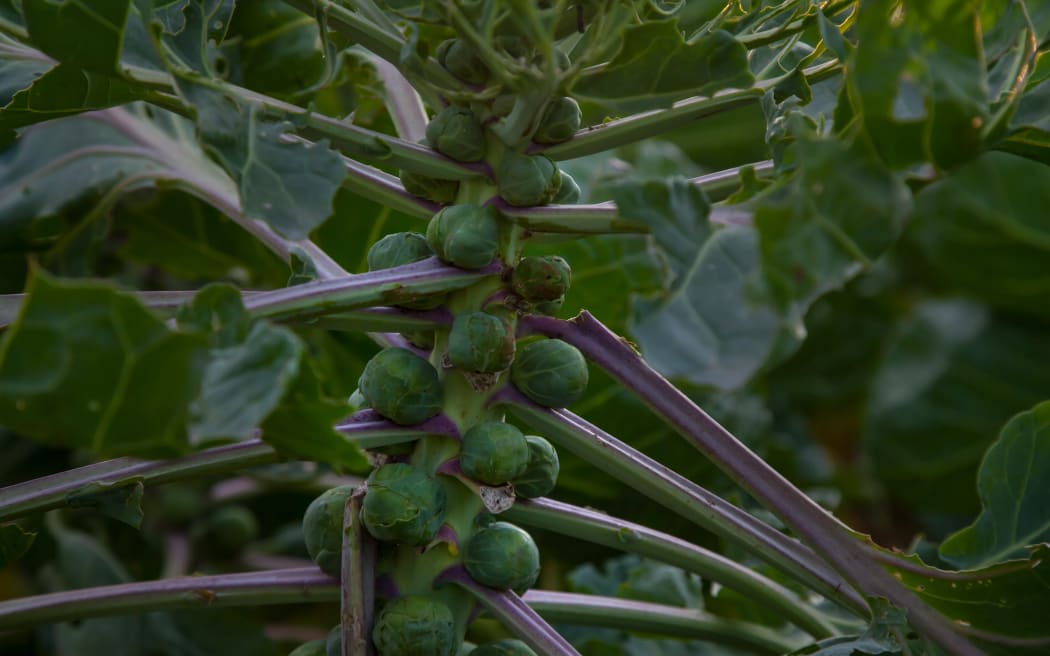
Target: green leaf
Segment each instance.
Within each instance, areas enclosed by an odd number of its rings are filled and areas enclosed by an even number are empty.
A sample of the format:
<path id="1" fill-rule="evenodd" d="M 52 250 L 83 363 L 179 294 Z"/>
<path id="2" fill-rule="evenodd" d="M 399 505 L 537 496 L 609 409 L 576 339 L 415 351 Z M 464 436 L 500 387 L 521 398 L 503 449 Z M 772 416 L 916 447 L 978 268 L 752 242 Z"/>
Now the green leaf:
<path id="1" fill-rule="evenodd" d="M 592 564 L 584 564 L 571 571 L 568 578 L 572 591 L 691 608 L 704 608 L 703 590 L 699 577 L 672 566 L 641 558 L 635 555 L 625 555 L 605 561 L 600 569 Z"/>
<path id="2" fill-rule="evenodd" d="M 792 652 L 789 656 L 852 656 L 856 654 L 873 654 L 896 653 L 900 651 L 898 636 L 906 635 L 909 629 L 905 612 L 890 605 L 884 599 L 876 598 L 871 600 L 873 615 L 872 621 L 863 634 L 856 636 L 836 636 Z"/>
<path id="3" fill-rule="evenodd" d="M 67 505 L 72 508 L 82 508 L 95 510 L 135 528 L 140 528 L 143 518 L 141 503 L 144 487 L 140 479 L 130 479 L 114 482 L 95 482 L 67 494 L 65 498 Z"/>
<path id="4" fill-rule="evenodd" d="M 865 269 L 896 241 L 911 207 L 909 189 L 877 161 L 862 138 L 847 144 L 837 140 L 800 136 L 788 152 L 797 170 L 783 185 L 757 200 L 754 222 L 759 231 L 762 266 L 773 299 L 795 321 L 799 321 L 812 302 L 821 295 L 839 287 Z"/>
<path id="5" fill-rule="evenodd" d="M 973 482 L 982 456 L 1003 423 L 1011 416 L 1050 396 L 1050 373 L 1032 353 L 1050 352 L 1050 338 L 1044 328 L 993 315 L 980 305 L 962 301 L 932 301 L 917 306 L 885 348 L 884 360 L 873 382 L 864 425 L 864 449 L 887 493 L 916 510 L 973 514 L 978 508 Z"/>
<path id="6" fill-rule="evenodd" d="M 1013 155 L 989 152 L 959 168 L 950 175 L 930 185 L 917 195 L 913 224 L 909 232 L 940 278 L 952 288 L 977 296 L 992 304 L 1045 318 L 1050 316 L 1050 269 L 1046 265 L 1050 252 L 1050 224 L 1045 219 L 1045 208 L 1050 205 L 1050 167 Z"/>
<path id="7" fill-rule="evenodd" d="M 749 88 L 754 81 L 748 67 L 746 48 L 727 32 L 716 30 L 691 43 L 687 43 L 675 19 L 645 22 L 626 28 L 622 46 L 615 56 L 597 72 L 581 77 L 572 90 L 574 96 L 626 112 L 635 112 L 668 106 L 680 99 L 695 95 L 707 95 L 726 88 Z"/>
<path id="8" fill-rule="evenodd" d="M 19 559 L 31 546 L 35 540 L 36 532 L 25 532 L 19 525 L 12 523 L 0 524 L 0 572 L 11 563 Z"/>
<path id="9" fill-rule="evenodd" d="M 241 2 L 233 16 L 229 37 L 238 42 L 239 61 L 244 77 L 244 85 L 259 92 L 283 96 L 298 96 L 320 81 L 325 72 L 325 58 L 320 46 L 317 20 L 311 15 L 300 11 L 279 0 L 255 0 L 249 3 Z"/>
<path id="10" fill-rule="evenodd" d="M 264 118 L 258 105 L 249 105 L 213 89 L 183 79 L 178 82 L 180 93 L 195 107 L 202 140 L 208 149 L 237 182 L 244 212 L 268 222 L 277 232 L 292 239 L 303 239 L 332 213 L 334 197 L 347 173 L 341 156 L 323 142 L 311 145 L 281 140 L 292 124 L 285 122 L 275 122 Z"/>
<path id="11" fill-rule="evenodd" d="M 898 10 L 896 0 L 866 0 L 860 8 L 853 35 L 861 46 L 855 49 L 846 68 L 851 102 L 872 142 L 884 158 L 895 168 L 929 159 L 940 168 L 950 168 L 981 152 L 981 129 L 989 120 L 986 68 L 982 52 L 977 0 L 909 0 Z"/>
<path id="12" fill-rule="evenodd" d="M 246 339 L 251 329 L 251 318 L 245 309 L 240 291 L 231 285 L 220 283 L 212 283 L 201 289 L 186 303 L 179 307 L 176 316 L 177 325 L 182 329 L 211 335 L 211 346 L 223 348 L 239 345 Z"/>
<path id="13" fill-rule="evenodd" d="M 940 547 L 941 558 L 958 567 L 970 569 L 984 567 L 1012 558 L 1023 556 L 1028 546 L 1043 542 L 1050 542 L 1050 470 L 1050 402 L 1044 402 L 1016 416 L 1005 425 L 997 441 L 990 447 L 980 465 L 977 483 L 983 509 L 973 524 L 949 537 Z"/>
<path id="14" fill-rule="evenodd" d="M 86 0 L 23 0 L 22 7 L 30 37 L 33 43 L 47 54 L 60 61 L 74 63 L 80 68 L 103 73 L 114 73 L 118 70 L 124 30 L 131 4 L 130 0 L 112 0 L 105 2 L 90 2 Z"/>
<path id="15" fill-rule="evenodd" d="M 199 336 L 171 332 L 133 296 L 119 292 L 104 283 L 57 280 L 39 272 L 31 279 L 19 318 L 0 340 L 0 423 L 26 436 L 48 444 L 85 448 L 102 455 L 152 455 L 176 453 L 184 449 L 188 402 L 196 395 L 198 371 L 205 343 Z"/>

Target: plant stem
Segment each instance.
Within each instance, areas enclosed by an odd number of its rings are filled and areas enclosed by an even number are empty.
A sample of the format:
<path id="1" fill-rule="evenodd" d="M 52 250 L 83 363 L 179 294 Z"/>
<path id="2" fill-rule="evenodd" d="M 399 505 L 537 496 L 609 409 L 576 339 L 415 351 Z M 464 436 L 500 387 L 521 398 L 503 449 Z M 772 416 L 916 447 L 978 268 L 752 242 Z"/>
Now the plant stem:
<path id="1" fill-rule="evenodd" d="M 424 138 L 428 118 L 418 93 L 396 67 L 389 62 L 377 56 L 372 56 L 370 59 L 384 87 L 386 106 L 399 137 L 409 142 L 418 143 Z"/>
<path id="2" fill-rule="evenodd" d="M 495 400 L 546 437 L 665 507 L 773 565 L 824 596 L 863 616 L 867 613 L 867 604 L 847 583 L 806 547 L 641 453 L 568 411 L 543 408 L 526 400 L 518 391 L 507 388 Z"/>
<path id="3" fill-rule="evenodd" d="M 480 584 L 473 580 L 460 564 L 447 570 L 439 578 L 437 583 L 449 583 L 462 587 L 474 596 L 488 611 L 541 656 L 580 656 L 571 644 L 546 622 L 517 595 L 512 592 L 496 590 Z"/>
<path id="4" fill-rule="evenodd" d="M 722 618 L 700 610 L 625 599 L 571 593 L 531 590 L 524 595 L 523 600 L 546 620 L 553 622 L 612 628 L 684 639 L 700 640 L 766 654 L 786 654 L 806 644 L 805 640 L 793 639 L 767 627 L 749 622 Z"/>
<path id="5" fill-rule="evenodd" d="M 238 443 L 205 450 L 179 458 L 159 461 L 148 461 L 127 457 L 114 459 L 0 488 L 0 519 L 8 519 L 65 506 L 67 496 L 86 486 L 97 483 L 112 486 L 124 482 L 131 484 L 140 481 L 146 484 L 160 484 L 232 471 L 278 461 L 281 457 L 271 446 L 258 439 L 250 439 Z M 456 434 L 455 427 L 441 415 L 415 427 L 402 427 L 380 418 L 372 411 L 364 411 L 335 427 L 363 448 L 373 448 L 417 439 L 424 434 Z"/>
<path id="6" fill-rule="evenodd" d="M 359 487 L 352 492 L 347 500 L 344 513 L 341 570 L 341 610 L 342 656 L 372 656 L 371 632 L 374 610 L 375 571 L 377 544 L 364 528 L 360 516 L 365 488 Z"/>
<path id="7" fill-rule="evenodd" d="M 245 307 L 256 316 L 274 319 L 311 318 L 372 305 L 392 305 L 469 287 L 482 278 L 499 274 L 501 268 L 497 261 L 474 272 L 442 264 L 435 256 L 419 262 L 383 270 L 329 280 L 311 282 L 287 288 L 255 294 L 245 298 Z"/>
<path id="8" fill-rule="evenodd" d="M 543 317 L 528 317 L 528 327 L 542 333 L 558 337 L 574 345 L 644 403 L 753 497 L 774 513 L 840 573 L 868 596 L 881 596 L 908 612 L 910 623 L 950 652 L 962 656 L 981 653 L 954 629 L 948 620 L 920 600 L 872 559 L 864 547 L 839 520 L 827 512 L 756 455 L 645 362 L 630 345 L 585 311 L 569 322 Z"/>
<path id="9" fill-rule="evenodd" d="M 643 223 L 620 217 L 615 202 L 607 201 L 600 203 L 580 205 L 553 205 L 524 208 L 514 208 L 497 199 L 494 203 L 502 213 L 524 229 L 538 233 L 587 234 L 644 234 L 649 232 L 648 226 Z M 716 206 L 711 207 L 708 220 L 715 224 L 730 225 L 750 224 L 753 212 L 732 206 Z"/>
<path id="10" fill-rule="evenodd" d="M 525 500 L 519 499 L 511 509 L 501 515 L 510 521 L 556 532 L 576 538 L 653 559 L 687 570 L 738 592 L 749 599 L 767 606 L 818 639 L 835 635 L 835 629 L 820 612 L 783 586 L 725 557 L 670 535 L 598 512 L 547 499 Z"/>

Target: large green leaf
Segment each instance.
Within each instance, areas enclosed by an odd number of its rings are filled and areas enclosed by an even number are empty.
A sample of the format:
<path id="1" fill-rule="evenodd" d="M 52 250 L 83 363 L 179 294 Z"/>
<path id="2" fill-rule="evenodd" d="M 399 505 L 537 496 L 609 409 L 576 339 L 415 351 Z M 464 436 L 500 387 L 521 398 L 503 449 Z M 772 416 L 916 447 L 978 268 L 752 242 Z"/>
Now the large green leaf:
<path id="1" fill-rule="evenodd" d="M 940 556 L 957 567 L 970 569 L 984 567 L 1012 558 L 1023 556 L 1028 546 L 1042 542 L 1050 542 L 1050 415 L 1050 402 L 1044 402 L 1031 410 L 1018 415 L 1005 425 L 999 438 L 986 453 L 979 470 L 977 483 L 983 509 L 973 524 L 951 536 L 941 545 Z"/>
<path id="2" fill-rule="evenodd" d="M 1046 265 L 1050 252 L 1050 223 L 1045 218 L 1045 208 L 1050 206 L 1050 167 L 1010 154 L 990 152 L 983 155 L 929 186 L 917 195 L 914 222 L 909 231 L 941 279 L 953 288 L 979 297 L 992 304 L 1044 317 L 1050 317 L 1050 269 Z"/>
<path id="3" fill-rule="evenodd" d="M 797 322 L 817 297 L 839 287 L 868 267 L 894 243 L 910 210 L 911 200 L 908 188 L 879 163 L 862 137 L 849 142 L 801 135 L 788 152 L 797 169 L 782 187 L 759 198 L 755 213 L 755 224 L 760 234 L 762 267 L 773 298 Z"/>
<path id="4" fill-rule="evenodd" d="M 1000 427 L 1011 416 L 1050 396 L 1050 372 L 1034 354 L 1050 352 L 1050 337 L 1042 327 L 995 316 L 982 306 L 962 301 L 940 301 L 921 304 L 891 340 L 872 387 L 864 430 L 864 447 L 888 493 L 918 511 L 969 514 L 978 509 L 973 483 L 980 459 Z"/>
<path id="5" fill-rule="evenodd" d="M 17 322 L 6 331 L 0 344 L 0 423 L 24 435 L 49 444 L 89 449 L 100 454 L 172 454 L 184 449 L 188 405 L 197 392 L 199 369 L 206 342 L 199 336 L 170 331 L 132 295 L 120 293 L 108 285 L 95 282 L 63 282 L 38 273 L 32 280 Z"/>
<path id="6" fill-rule="evenodd" d="M 87 0 L 23 0 L 22 7 L 30 37 L 34 44 L 49 55 L 60 61 L 75 62 L 78 67 L 93 71 L 110 74 L 117 72 L 122 47 L 124 30 L 132 0 L 110 0 L 103 2 L 91 2 Z"/>
<path id="7" fill-rule="evenodd" d="M 583 100 L 590 100 L 627 113 L 667 106 L 687 96 L 709 94 L 725 88 L 749 88 L 753 81 L 747 62 L 747 50 L 730 34 L 721 30 L 716 30 L 692 42 L 687 42 L 674 19 L 640 23 L 625 30 L 622 47 L 610 61 L 596 72 L 582 77 L 573 88 L 573 95 Z"/>

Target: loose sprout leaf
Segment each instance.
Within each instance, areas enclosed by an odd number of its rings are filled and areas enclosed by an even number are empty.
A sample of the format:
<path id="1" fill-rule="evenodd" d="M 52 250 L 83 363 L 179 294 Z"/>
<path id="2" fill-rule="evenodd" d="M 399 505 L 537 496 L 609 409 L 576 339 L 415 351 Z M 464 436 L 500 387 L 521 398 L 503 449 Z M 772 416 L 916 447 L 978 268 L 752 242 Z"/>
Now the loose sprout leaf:
<path id="1" fill-rule="evenodd" d="M 758 240 L 755 230 L 747 226 L 732 226 L 719 229 L 697 248 L 695 259 L 676 292 L 662 299 L 636 299 L 632 306 L 630 334 L 638 341 L 648 362 L 666 376 L 721 389 L 735 389 L 746 383 L 764 364 L 773 352 L 778 337 L 784 330 L 783 323 L 775 309 L 753 291 L 760 283 Z"/>
<path id="2" fill-rule="evenodd" d="M 1050 267 L 1046 266 L 1050 251 L 1050 222 L 1046 221 L 1045 209 L 1050 203 L 1050 168 L 1014 155 L 990 152 L 984 154 L 923 189 L 917 196 L 911 235 L 940 279 L 951 287 L 995 305 L 1045 318 L 1050 317 Z"/>
<path id="3" fill-rule="evenodd" d="M 95 482 L 67 494 L 65 500 L 69 507 L 95 510 L 135 528 L 140 528 L 144 516 L 141 504 L 144 487 L 140 478 L 113 482 Z"/>
<path id="4" fill-rule="evenodd" d="M 259 106 L 246 104 L 207 87 L 182 79 L 178 85 L 181 93 L 195 106 L 202 142 L 236 181 L 244 211 L 267 222 L 278 232 L 291 239 L 303 239 L 332 213 L 334 198 L 347 171 L 341 156 L 324 143 L 310 145 L 282 141 L 291 124 L 287 122 L 277 122 L 264 118 Z"/>
<path id="5" fill-rule="evenodd" d="M 716 30 L 691 43 L 686 42 L 675 19 L 641 23 L 626 29 L 622 46 L 615 56 L 596 73 L 583 76 L 572 89 L 574 96 L 626 112 L 634 112 L 665 107 L 685 97 L 710 94 L 724 88 L 749 88 L 753 81 L 747 62 L 747 50 L 732 35 L 722 30 Z"/>
<path id="6" fill-rule="evenodd" d="M 911 198 L 907 187 L 880 164 L 862 138 L 851 143 L 800 135 L 788 152 L 797 169 L 781 188 L 773 190 L 758 200 L 754 220 L 759 232 L 763 271 L 773 299 L 794 320 L 799 320 L 815 299 L 858 275 L 895 242 L 911 209 Z"/>
<path id="7" fill-rule="evenodd" d="M 36 533 L 23 530 L 19 525 L 12 523 L 0 524 L 0 571 L 4 570 L 8 565 L 21 557 L 31 546 L 35 539 Z"/>
<path id="8" fill-rule="evenodd" d="M 1050 542 L 1050 460 L 1050 402 L 1044 402 L 1010 420 L 1004 427 L 999 438 L 987 451 L 979 469 L 977 483 L 983 509 L 973 524 L 949 537 L 940 547 L 940 557 L 959 568 L 979 568 L 1024 555 L 1027 546 L 1042 542 Z"/>
<path id="9" fill-rule="evenodd" d="M 124 30 L 131 4 L 131 0 L 117 0 L 99 3 L 85 0 L 23 0 L 22 7 L 30 37 L 34 44 L 49 55 L 60 61 L 76 62 L 77 66 L 93 71 L 112 74 L 118 70 Z"/>
<path id="10" fill-rule="evenodd" d="M 1050 337 L 1044 328 L 990 313 L 986 307 L 968 301 L 928 301 L 917 306 L 910 317 L 904 318 L 883 348 L 883 359 L 872 383 L 864 426 L 863 448 L 877 476 L 891 496 L 920 511 L 973 515 L 979 508 L 973 485 L 980 460 L 1003 423 L 1016 413 L 1050 397 L 1050 372 L 1033 353 L 1050 352 Z"/>
<path id="11" fill-rule="evenodd" d="M 38 272 L 31 281 L 18 321 L 6 331 L 0 346 L 0 423 L 25 436 L 48 444 L 89 449 L 99 455 L 153 455 L 174 453 L 184 449 L 188 404 L 196 393 L 199 363 L 206 343 L 200 336 L 172 332 L 134 297 L 101 283 L 57 280 Z"/>

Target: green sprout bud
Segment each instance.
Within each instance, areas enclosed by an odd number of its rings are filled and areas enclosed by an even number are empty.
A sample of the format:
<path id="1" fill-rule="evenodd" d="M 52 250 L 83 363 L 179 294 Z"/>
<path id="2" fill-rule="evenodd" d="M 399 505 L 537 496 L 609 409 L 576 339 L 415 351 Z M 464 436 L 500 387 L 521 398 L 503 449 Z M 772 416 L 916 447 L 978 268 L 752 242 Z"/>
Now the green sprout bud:
<path id="1" fill-rule="evenodd" d="M 420 596 L 404 596 L 387 603 L 379 613 L 373 628 L 373 642 L 380 656 L 452 656 L 458 646 L 453 615 L 448 606 L 441 602 Z"/>
<path id="2" fill-rule="evenodd" d="M 500 195 L 510 205 L 520 207 L 542 205 L 550 202 L 555 196 L 560 188 L 561 176 L 554 162 L 544 155 L 531 156 L 507 151 L 501 160 L 496 173 L 496 177 Z"/>
<path id="3" fill-rule="evenodd" d="M 326 640 L 322 639 L 317 639 L 301 644 L 288 654 L 288 656 L 327 656 L 326 647 Z"/>
<path id="4" fill-rule="evenodd" d="M 472 656 L 536 656 L 535 652 L 527 645 L 522 641 L 515 639 L 505 639 L 488 643 L 480 646 L 471 652 Z"/>
<path id="5" fill-rule="evenodd" d="M 414 195 L 446 206 L 454 202 L 459 189 L 459 182 L 455 180 L 447 180 L 434 178 L 402 170 L 400 174 L 400 179 L 406 191 Z"/>
<path id="6" fill-rule="evenodd" d="M 574 346 L 557 339 L 547 339 L 532 343 L 519 350 L 511 369 L 511 381 L 527 398 L 545 407 L 558 408 L 565 407 L 580 399 L 586 388 L 588 381 L 588 369 L 584 357 Z"/>
<path id="7" fill-rule="evenodd" d="M 439 63 L 454 76 L 463 81 L 478 85 L 484 84 L 489 79 L 489 70 L 485 63 L 478 55 L 476 50 L 468 43 L 461 39 L 450 39 L 441 43 L 436 50 L 436 57 Z"/>
<path id="8" fill-rule="evenodd" d="M 411 232 L 390 233 L 374 243 L 370 248 L 367 255 L 367 260 L 369 271 L 376 271 L 414 263 L 435 255 L 423 234 Z M 399 304 L 399 307 L 422 310 L 435 308 L 443 303 L 444 296 L 437 296 Z"/>
<path id="9" fill-rule="evenodd" d="M 438 414 L 441 410 L 443 389 L 436 370 L 429 362 L 404 349 L 392 347 L 381 351 L 368 362 L 359 380 L 359 388 L 367 403 L 382 416 L 400 425 L 412 425 L 420 423 Z"/>
<path id="10" fill-rule="evenodd" d="M 463 564 L 472 578 L 481 584 L 498 589 L 522 591 L 529 588 L 536 582 L 540 570 L 539 553 L 531 536 L 521 528 L 506 522 L 495 522 L 476 532 L 467 543 L 463 553 Z"/>
<path id="11" fill-rule="evenodd" d="M 464 204 L 445 207 L 433 216 L 428 226 L 426 238 L 429 245 L 441 260 L 458 267 L 468 269 L 479 269 L 490 263 L 497 253 L 499 233 L 499 213 L 494 207 Z"/>
<path id="12" fill-rule="evenodd" d="M 559 97 L 550 102 L 544 112 L 533 138 L 536 143 L 547 144 L 555 144 L 567 141 L 573 137 L 580 128 L 582 117 L 582 112 L 577 102 L 572 97 Z"/>
<path id="13" fill-rule="evenodd" d="M 513 360 L 515 351 L 515 336 L 512 326 L 505 319 L 483 312 L 472 312 L 458 314 L 454 320 L 448 337 L 448 358 L 454 366 L 467 371 L 490 373 L 500 372 L 509 367 Z"/>
<path id="14" fill-rule="evenodd" d="M 535 498 L 545 496 L 555 487 L 560 469 L 560 464 L 557 452 L 550 442 L 539 436 L 529 435 L 525 436 L 529 449 L 529 458 L 525 470 L 511 481 L 517 496 L 525 498 Z"/>
<path id="15" fill-rule="evenodd" d="M 394 463 L 381 466 L 369 476 L 362 506 L 361 518 L 370 534 L 379 540 L 417 546 L 424 546 L 433 540 L 445 519 L 447 501 L 444 489 L 439 483 L 425 473 L 405 463 Z"/>
<path id="16" fill-rule="evenodd" d="M 574 179 L 568 174 L 563 171 L 559 170 L 560 178 L 560 184 L 558 192 L 552 200 L 553 204 L 575 204 L 579 201 L 581 194 L 581 189 Z"/>
<path id="17" fill-rule="evenodd" d="M 513 291 L 527 301 L 531 302 L 556 300 L 564 296 L 568 289 L 571 281 L 571 269 L 566 261 L 558 256 L 529 256 L 521 259 L 519 263 L 514 269 L 511 276 L 511 287 Z"/>
<path id="18" fill-rule="evenodd" d="M 427 125 L 426 136 L 428 144 L 437 151 L 455 160 L 463 162 L 476 162 L 482 160 L 486 154 L 485 134 L 480 122 L 469 109 L 449 106 L 436 115 Z"/>
<path id="19" fill-rule="evenodd" d="M 337 625 L 331 629 L 325 641 L 325 656 L 342 656 L 342 629 L 340 625 Z"/>
<path id="20" fill-rule="evenodd" d="M 489 485 L 501 485 L 522 474 L 529 463 L 530 451 L 525 435 L 516 426 L 498 421 L 477 423 L 463 434 L 460 456 L 460 465 L 463 472 L 473 479 Z"/>
<path id="21" fill-rule="evenodd" d="M 218 546 L 225 551 L 232 552 L 238 551 L 257 537 L 259 533 L 258 523 L 253 513 L 246 507 L 239 505 L 228 505 L 218 509 L 208 518 L 208 531 Z"/>
<path id="22" fill-rule="evenodd" d="M 350 486 L 339 486 L 326 491 L 312 501 L 303 516 L 303 533 L 308 553 L 313 561 L 326 573 L 336 578 L 340 577 L 341 563 L 342 531 L 346 501 L 354 489 Z"/>

